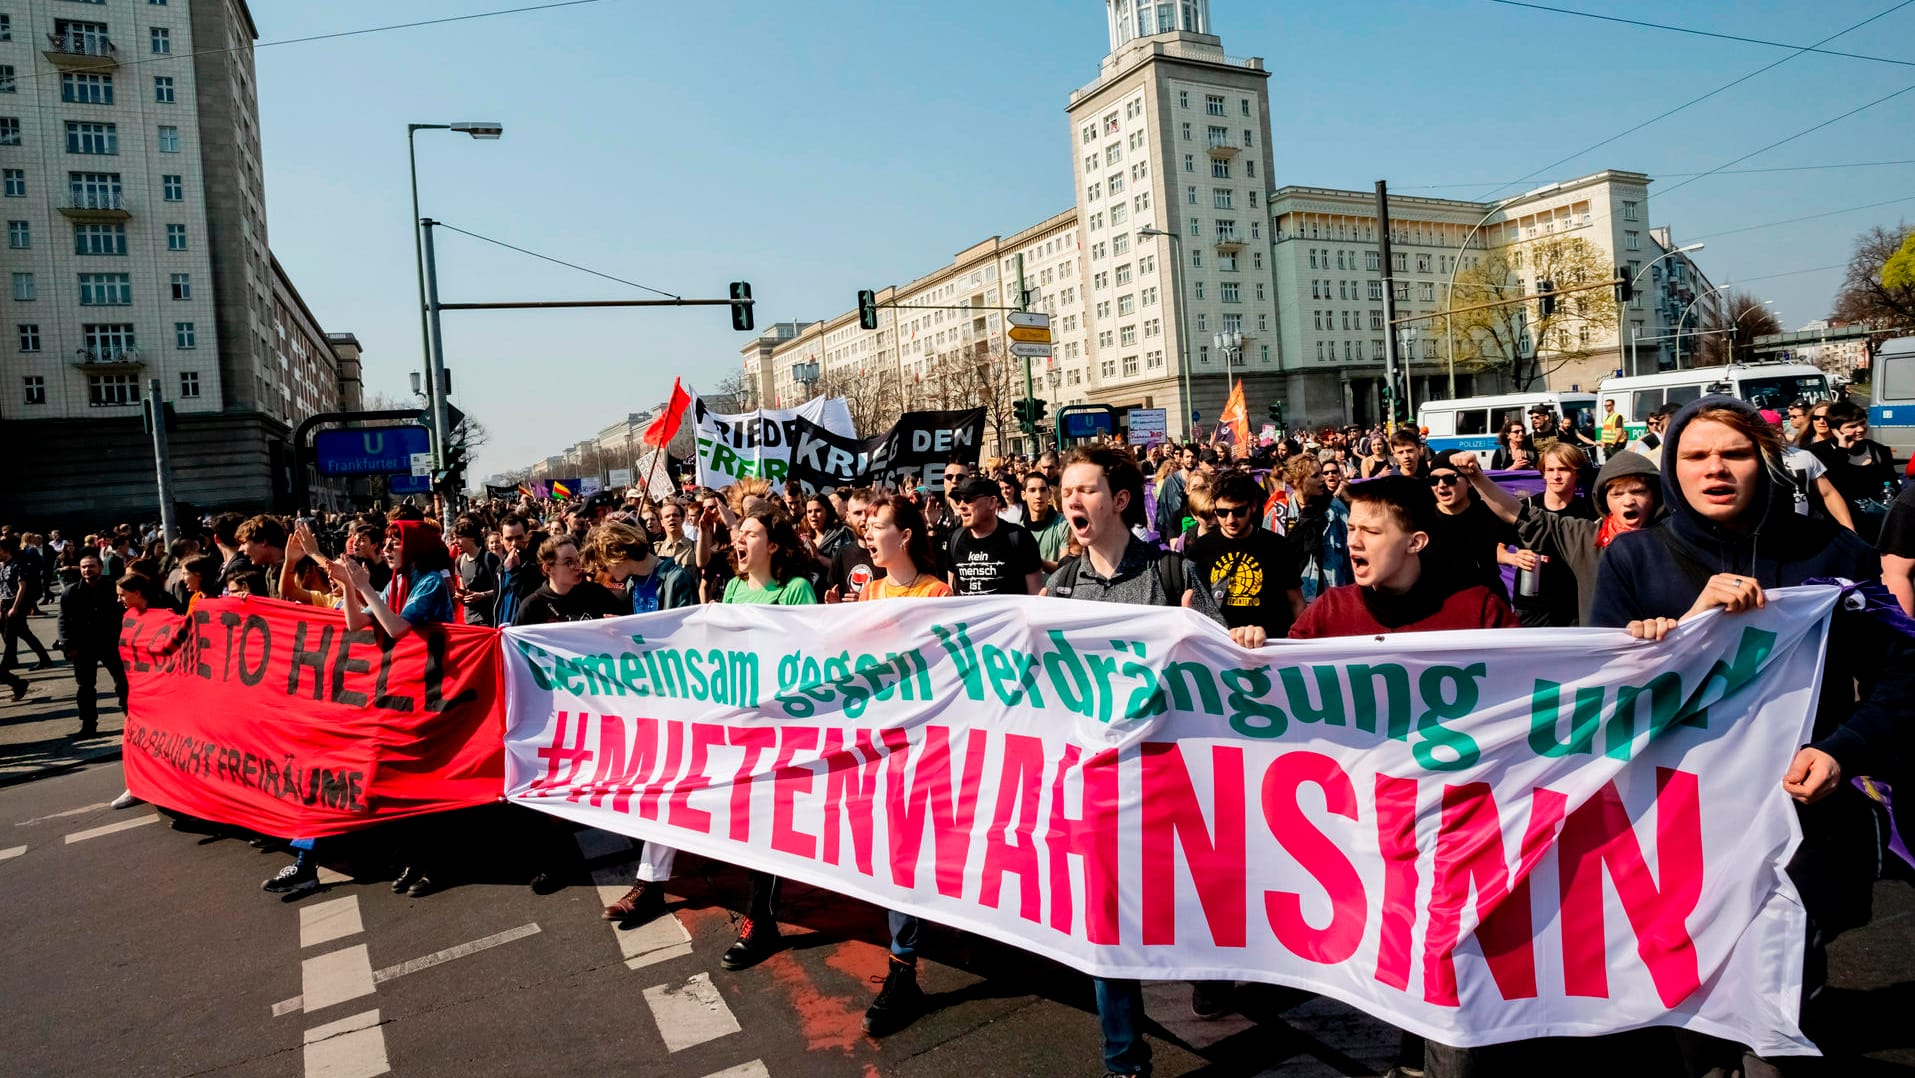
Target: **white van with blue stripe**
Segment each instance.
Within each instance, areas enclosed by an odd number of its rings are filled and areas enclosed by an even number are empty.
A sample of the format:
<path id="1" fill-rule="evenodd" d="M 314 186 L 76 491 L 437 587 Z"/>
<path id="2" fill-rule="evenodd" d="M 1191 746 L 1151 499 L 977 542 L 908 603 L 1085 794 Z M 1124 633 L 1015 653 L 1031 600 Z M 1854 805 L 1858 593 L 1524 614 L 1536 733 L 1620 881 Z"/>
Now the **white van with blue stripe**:
<path id="1" fill-rule="evenodd" d="M 1528 411 L 1538 404 L 1549 406 L 1562 422 L 1591 432 L 1595 429 L 1597 396 L 1591 393 L 1538 390 L 1531 392 L 1423 402 L 1418 408 L 1418 425 L 1426 432 L 1427 445 L 1439 455 L 1468 449 L 1474 452 L 1487 470 L 1499 446 L 1498 434 L 1511 424 L 1529 430 Z"/>

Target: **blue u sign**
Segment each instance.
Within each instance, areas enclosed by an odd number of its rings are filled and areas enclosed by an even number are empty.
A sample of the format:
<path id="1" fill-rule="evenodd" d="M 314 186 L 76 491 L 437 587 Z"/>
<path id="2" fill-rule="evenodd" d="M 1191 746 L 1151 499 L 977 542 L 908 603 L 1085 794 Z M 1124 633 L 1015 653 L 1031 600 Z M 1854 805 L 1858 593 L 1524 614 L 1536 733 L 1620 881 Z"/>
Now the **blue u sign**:
<path id="1" fill-rule="evenodd" d="M 323 476 L 387 475 L 411 472 L 411 455 L 430 451 L 430 433 L 426 428 L 415 425 L 396 425 L 383 427 L 321 431 L 314 438 L 314 454 L 317 471 Z"/>

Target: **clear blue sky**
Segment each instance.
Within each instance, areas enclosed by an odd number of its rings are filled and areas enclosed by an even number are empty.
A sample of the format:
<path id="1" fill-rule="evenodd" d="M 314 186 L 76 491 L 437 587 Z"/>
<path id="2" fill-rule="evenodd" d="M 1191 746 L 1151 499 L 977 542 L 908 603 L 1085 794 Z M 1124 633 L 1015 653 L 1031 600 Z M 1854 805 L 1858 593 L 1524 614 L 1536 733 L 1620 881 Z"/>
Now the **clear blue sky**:
<path id="1" fill-rule="evenodd" d="M 985 236 L 1010 233 L 1072 204 L 1071 143 L 1063 110 L 1070 90 L 1092 80 L 1107 48 L 1104 7 L 1098 0 L 673 4 L 608 0 L 583 6 L 258 50 L 270 243 L 326 329 L 355 331 L 365 347 L 368 390 L 402 397 L 420 356 L 403 131 L 407 121 L 500 120 L 507 133 L 496 143 L 435 131 L 419 135 L 422 211 L 456 226 L 677 293 L 716 297 L 733 278 L 753 283 L 760 323 L 834 315 L 852 306 L 855 290 L 911 279 Z M 1278 183 L 1363 188 L 1384 177 L 1400 192 L 1474 198 L 1787 55 L 1785 50 L 1618 25 L 1472 0 L 1319 5 L 1212 0 L 1212 21 L 1229 54 L 1267 60 Z M 1618 166 L 1652 174 L 1651 218 L 1709 246 L 1697 257 L 1718 284 L 1841 264 L 1862 228 L 1915 218 L 1915 165 L 1718 175 L 1667 192 L 1686 173 L 1702 172 L 1915 82 L 1915 67 L 1808 54 L 1522 185 Z M 675 374 L 710 385 L 735 365 L 746 338 L 714 310 L 449 313 L 445 326 L 455 401 L 491 427 L 479 472 L 522 466 L 664 397 Z M 1563 0 L 1560 6 L 1805 45 L 1890 8 L 1899 0 L 1741 3 Z M 449 234 L 441 247 L 443 300 L 632 298 L 641 292 Z M 1775 168 L 1915 158 L 1915 91 L 1734 166 Z M 509 0 L 253 2 L 262 42 L 494 9 Z M 1827 312 L 1839 269 L 1751 281 L 1791 328 Z M 1915 61 L 1915 6 L 1907 6 L 1823 47 Z M 1731 234 L 1730 230 L 1895 199 L 1892 205 Z"/>

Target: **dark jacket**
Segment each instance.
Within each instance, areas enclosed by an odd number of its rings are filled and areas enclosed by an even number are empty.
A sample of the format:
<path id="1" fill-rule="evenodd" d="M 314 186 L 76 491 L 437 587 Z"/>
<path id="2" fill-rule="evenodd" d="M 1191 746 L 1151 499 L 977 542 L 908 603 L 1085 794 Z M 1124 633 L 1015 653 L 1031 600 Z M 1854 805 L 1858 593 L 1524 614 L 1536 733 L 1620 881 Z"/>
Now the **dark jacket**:
<path id="1" fill-rule="evenodd" d="M 1753 578 L 1765 589 L 1799 585 L 1813 578 L 1878 579 L 1881 571 L 1878 554 L 1853 533 L 1833 523 L 1795 514 L 1791 498 L 1775 481 L 1776 465 L 1758 470 L 1758 490 L 1751 511 L 1758 523 L 1746 532 L 1724 530 L 1694 511 L 1683 497 L 1677 475 L 1681 438 L 1692 417 L 1703 408 L 1731 408 L 1755 415 L 1748 403 L 1713 395 L 1687 405 L 1672 421 L 1664 437 L 1666 468 L 1660 473 L 1667 518 L 1655 528 L 1617 536 L 1600 560 L 1590 625 L 1620 627 L 1634 620 L 1658 617 L 1679 618 L 1691 608 L 1710 575 L 1731 572 Z M 1898 766 L 1915 707 L 1915 648 L 1908 640 L 1838 608 L 1832 616 L 1823 684 L 1817 703 L 1812 745 L 1836 758 L 1845 775 L 1889 776 Z"/>
<path id="2" fill-rule="evenodd" d="M 545 584 L 545 578 L 532 551 L 528 549 L 521 557 L 520 566 L 515 570 L 507 569 L 501 564 L 498 570 L 498 595 L 495 600 L 491 624 L 497 626 L 516 625 L 519 607 Z"/>
<path id="3" fill-rule="evenodd" d="M 1544 510 L 1539 499 L 1526 502 L 1518 514 L 1516 526 L 1525 547 L 1563 562 L 1575 576 L 1578 593 L 1579 625 L 1602 624 L 1592 620 L 1599 563 L 1604 550 L 1595 545 L 1603 518 L 1607 516 L 1606 487 L 1613 480 L 1626 476 L 1644 476 L 1654 486 L 1660 483 L 1660 474 L 1653 462 L 1638 453 L 1623 451 L 1613 454 L 1598 474 L 1592 489 L 1592 500 L 1599 515 L 1596 521 Z"/>
<path id="4" fill-rule="evenodd" d="M 124 609 L 119 601 L 115 584 L 103 575 L 90 584 L 80 583 L 66 589 L 61 597 L 58 619 L 59 636 L 70 656 L 96 656 L 117 649 Z"/>

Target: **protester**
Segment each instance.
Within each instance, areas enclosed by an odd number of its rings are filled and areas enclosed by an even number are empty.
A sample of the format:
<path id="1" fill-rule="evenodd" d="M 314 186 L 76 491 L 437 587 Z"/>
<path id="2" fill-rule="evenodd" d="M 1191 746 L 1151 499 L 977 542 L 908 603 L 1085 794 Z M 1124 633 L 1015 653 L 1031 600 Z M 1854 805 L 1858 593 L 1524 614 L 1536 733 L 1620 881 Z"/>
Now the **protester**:
<path id="1" fill-rule="evenodd" d="M 585 564 L 577 544 L 568 533 L 547 538 L 536 555 L 546 581 L 521 604 L 513 624 L 519 626 L 591 620 L 631 613 L 630 600 L 623 596 L 615 596 L 611 591 L 585 576 Z"/>
<path id="2" fill-rule="evenodd" d="M 1186 545 L 1184 553 L 1199 571 L 1199 579 L 1210 587 L 1227 626 L 1234 628 L 1255 623 L 1270 637 L 1282 637 L 1305 606 L 1299 575 L 1300 555 L 1285 536 L 1261 527 L 1256 518 L 1263 501 L 1261 486 L 1246 472 L 1230 472 L 1222 476 L 1211 495 L 1211 509 L 1217 528 Z"/>
<path id="3" fill-rule="evenodd" d="M 961 481 L 952 494 L 962 527 L 949 542 L 949 585 L 959 595 L 1021 595 L 1035 593 L 1042 583 L 1041 559 L 1036 541 L 1022 525 L 1001 519 L 997 511 L 1001 491 L 994 481 L 980 477 Z"/>
<path id="4" fill-rule="evenodd" d="M 1883 567 L 1882 582 L 1896 598 L 1905 613 L 1915 617 L 1915 484 L 1909 484 L 1902 489 L 1888 511 L 1878 543 Z"/>
<path id="5" fill-rule="evenodd" d="M 1042 571 L 1047 573 L 1055 570 L 1062 559 L 1069 536 L 1070 527 L 1058 507 L 1054 482 L 1051 477 L 1042 471 L 1032 470 L 1025 473 L 1022 480 L 1022 489 L 1024 512 L 1023 521 L 1037 543 Z"/>
<path id="6" fill-rule="evenodd" d="M 1508 592 L 1503 580 L 1501 566 L 1507 563 L 1520 570 L 1534 570 L 1538 563 L 1534 551 L 1505 549 L 1518 541 L 1513 529 L 1494 515 L 1476 496 L 1475 492 L 1453 463 L 1444 460 L 1428 470 L 1427 484 L 1433 492 L 1438 514 L 1429 524 L 1431 548 L 1423 560 L 1444 566 L 1443 572 L 1454 572 L 1460 581 L 1483 585 L 1507 600 Z M 1353 499 L 1358 488 L 1350 488 Z"/>
<path id="7" fill-rule="evenodd" d="M 484 522 L 476 516 L 466 515 L 454 522 L 453 537 L 459 548 L 454 563 L 455 593 L 463 612 L 464 624 L 484 626 L 492 625 L 499 592 L 499 559 L 484 547 L 485 533 Z"/>
<path id="8" fill-rule="evenodd" d="M 97 553 L 89 552 L 80 557 L 80 583 L 67 589 L 61 598 L 58 624 L 59 638 L 70 663 L 76 687 L 76 709 L 80 719 L 80 736 L 92 736 L 97 730 L 97 671 L 103 667 L 110 677 L 123 711 L 127 703 L 128 683 L 119 650 L 119 638 L 124 609 L 111 582 L 104 577 L 102 560 Z M 18 699 L 25 693 L 17 688 L 13 698 Z"/>
<path id="9" fill-rule="evenodd" d="M 542 586 L 543 578 L 537 567 L 536 552 L 527 520 L 517 513 L 507 513 L 499 522 L 500 545 L 504 552 L 499 559 L 497 593 L 491 624 L 498 626 L 515 624 L 521 604 Z"/>
<path id="10" fill-rule="evenodd" d="M 1866 410 L 1846 400 L 1831 403 L 1826 410 L 1826 422 L 1834 434 L 1830 440 L 1817 443 L 1811 450 L 1827 467 L 1827 478 L 1850 508 L 1854 530 L 1865 542 L 1873 543 L 1879 535 L 1888 505 L 1899 488 L 1899 476 L 1894 466 L 1892 455 L 1886 447 L 1868 438 L 1868 420 Z"/>
<path id="11" fill-rule="evenodd" d="M 1388 474 L 1416 477 L 1420 478 L 1428 475 L 1428 466 L 1424 447 L 1421 439 L 1415 430 L 1405 427 L 1396 430 L 1389 438 L 1389 444 L 1392 467 Z"/>

